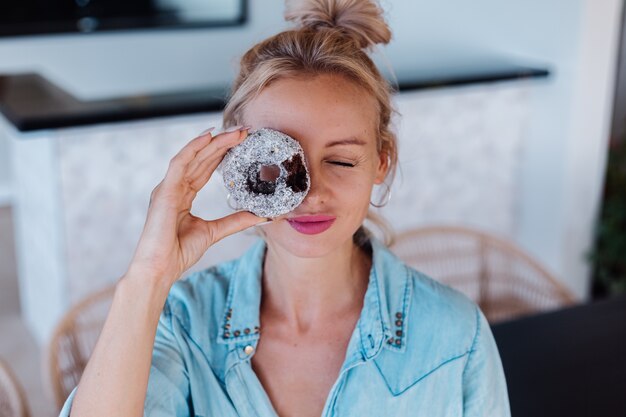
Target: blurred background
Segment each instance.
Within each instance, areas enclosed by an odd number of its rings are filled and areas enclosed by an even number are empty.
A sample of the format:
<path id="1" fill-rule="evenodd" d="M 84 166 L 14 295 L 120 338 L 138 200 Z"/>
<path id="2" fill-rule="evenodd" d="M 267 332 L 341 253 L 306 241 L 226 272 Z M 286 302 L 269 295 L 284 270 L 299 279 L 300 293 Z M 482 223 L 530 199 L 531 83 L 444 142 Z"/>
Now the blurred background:
<path id="1" fill-rule="evenodd" d="M 524 1 L 390 0 L 381 2 L 394 35 L 391 44 L 371 53 L 382 72 L 399 88 L 394 98 L 401 170 L 392 186 L 390 202 L 379 210 L 395 230 L 397 239 L 391 247 L 406 263 L 463 292 L 480 304 L 492 325 L 504 363 L 513 415 L 626 415 L 626 319 L 626 50 L 623 0 L 528 0 Z M 210 126 L 221 127 L 221 110 L 241 55 L 255 43 L 286 28 L 283 0 L 90 0 L 42 1 L 4 1 L 0 7 L 0 400 L 13 415 L 53 416 L 78 380 L 105 315 L 114 282 L 125 272 L 142 228 L 151 191 L 165 173 L 170 158 L 192 138 Z M 229 213 L 224 188 L 217 173 L 195 201 L 193 212 L 207 219 Z M 190 272 L 240 255 L 256 237 L 246 232 L 227 238 L 212 248 Z"/>

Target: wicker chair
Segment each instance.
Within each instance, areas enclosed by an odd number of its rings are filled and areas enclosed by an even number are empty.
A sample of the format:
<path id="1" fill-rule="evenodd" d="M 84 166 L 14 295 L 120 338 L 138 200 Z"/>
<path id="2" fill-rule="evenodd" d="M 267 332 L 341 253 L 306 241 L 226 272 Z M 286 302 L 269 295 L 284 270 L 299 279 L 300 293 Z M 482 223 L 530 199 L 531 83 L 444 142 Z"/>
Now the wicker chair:
<path id="1" fill-rule="evenodd" d="M 465 294 L 479 305 L 491 324 L 538 312 L 545 311 L 577 303 L 575 296 L 540 265 L 528 255 L 511 243 L 482 232 L 462 227 L 427 227 L 410 230 L 399 235 L 391 246 L 391 250 L 408 265 Z"/>
<path id="2" fill-rule="evenodd" d="M 25 394 L 23 389 L 12 370 L 4 360 L 0 359 L 0 416 L 5 417 L 30 417 L 30 412 L 26 400 Z"/>
<path id="3" fill-rule="evenodd" d="M 78 383 L 99 336 L 112 301 L 115 286 L 110 286 L 87 297 L 69 310 L 56 327 L 47 349 L 43 364 L 43 372 L 49 383 L 49 388 L 59 411 L 73 389 Z"/>

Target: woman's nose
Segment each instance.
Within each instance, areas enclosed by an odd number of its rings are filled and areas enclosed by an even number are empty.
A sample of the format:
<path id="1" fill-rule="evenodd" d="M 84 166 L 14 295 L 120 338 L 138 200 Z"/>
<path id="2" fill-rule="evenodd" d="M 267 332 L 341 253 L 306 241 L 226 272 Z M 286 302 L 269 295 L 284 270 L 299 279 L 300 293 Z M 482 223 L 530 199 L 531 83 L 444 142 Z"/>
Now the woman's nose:
<path id="1" fill-rule="evenodd" d="M 309 171 L 310 185 L 309 190 L 305 198 L 304 203 L 308 203 L 310 205 L 321 205 L 327 202 L 329 189 L 320 167 L 312 166 L 309 164 L 307 167 Z"/>

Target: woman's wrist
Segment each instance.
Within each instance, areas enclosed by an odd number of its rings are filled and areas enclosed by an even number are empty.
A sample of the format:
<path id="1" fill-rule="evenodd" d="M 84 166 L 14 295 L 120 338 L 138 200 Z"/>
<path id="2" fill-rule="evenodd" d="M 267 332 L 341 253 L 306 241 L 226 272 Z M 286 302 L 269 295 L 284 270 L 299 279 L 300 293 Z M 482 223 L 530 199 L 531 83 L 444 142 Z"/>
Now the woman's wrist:
<path id="1" fill-rule="evenodd" d="M 71 412 L 71 416 L 127 415 L 141 415 L 145 399 L 155 336 L 160 316 L 169 290 L 168 286 L 150 276 L 148 272 L 132 269 L 120 278 L 116 284 L 113 301 L 98 340 L 80 380 Z"/>
<path id="2" fill-rule="evenodd" d="M 138 269 L 131 266 L 128 270 L 119 280 L 116 286 L 121 291 L 140 298 L 145 295 L 148 301 L 154 303 L 161 310 L 169 293 L 172 283 L 163 277 L 157 275 L 153 272 Z"/>

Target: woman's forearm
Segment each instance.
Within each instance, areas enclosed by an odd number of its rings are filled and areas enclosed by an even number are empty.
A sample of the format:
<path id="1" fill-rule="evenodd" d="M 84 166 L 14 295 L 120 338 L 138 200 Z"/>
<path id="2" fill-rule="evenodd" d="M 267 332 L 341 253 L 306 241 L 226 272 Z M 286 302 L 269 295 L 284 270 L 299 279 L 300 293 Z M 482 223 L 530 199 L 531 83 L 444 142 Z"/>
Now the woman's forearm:
<path id="1" fill-rule="evenodd" d="M 192 203 L 198 192 L 205 185 L 229 149 L 243 142 L 247 135 L 248 127 L 224 132 L 213 137 L 209 131 L 190 141 L 171 160 L 165 177 L 152 191 L 145 224 L 128 272 L 117 284 L 112 305 L 97 343 L 81 378 L 72 403 L 71 417 L 92 417 L 109 416 L 142 417 L 158 321 L 170 288 L 181 275 L 198 261 L 210 246 L 225 237 L 267 220 L 245 211 L 240 211 L 215 220 L 204 220 L 191 214 Z"/>
<path id="2" fill-rule="evenodd" d="M 79 417 L 142 416 L 148 381 L 153 348 L 159 317 L 170 289 L 164 285 L 150 284 L 157 281 L 130 271 L 117 283 L 110 310 L 93 352 L 81 377 L 71 409 L 71 417 Z"/>

